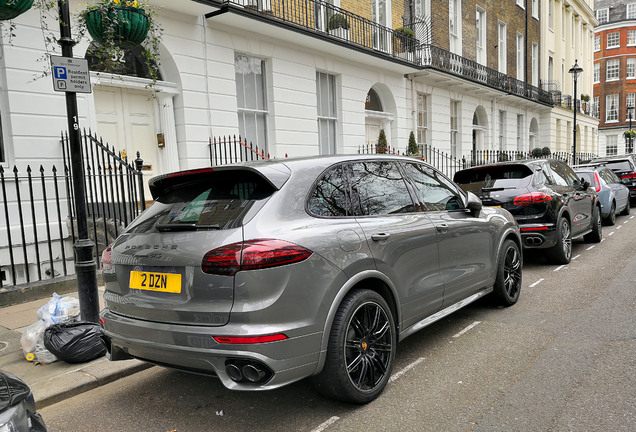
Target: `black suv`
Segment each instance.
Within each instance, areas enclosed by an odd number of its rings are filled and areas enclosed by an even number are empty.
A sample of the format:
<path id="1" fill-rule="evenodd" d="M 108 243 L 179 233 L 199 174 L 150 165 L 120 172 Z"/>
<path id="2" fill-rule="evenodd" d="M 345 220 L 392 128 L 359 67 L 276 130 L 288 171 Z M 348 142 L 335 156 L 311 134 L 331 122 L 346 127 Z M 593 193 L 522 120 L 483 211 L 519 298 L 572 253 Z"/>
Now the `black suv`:
<path id="1" fill-rule="evenodd" d="M 631 155 L 610 156 L 599 158 L 595 158 L 590 161 L 589 164 L 603 164 L 612 170 L 621 180 L 624 185 L 627 186 L 630 191 L 630 198 L 632 201 L 636 200 L 636 159 L 634 155 L 630 154 Z"/>
<path id="2" fill-rule="evenodd" d="M 453 179 L 463 190 L 477 193 L 484 205 L 502 207 L 510 212 L 520 226 L 524 248 L 546 248 L 549 261 L 560 264 L 570 263 L 573 238 L 584 236 L 585 241 L 600 242 L 602 238 L 601 215 L 601 207 L 596 193 L 589 185 L 588 181 L 578 178 L 575 172 L 563 162 L 553 159 L 538 159 L 505 162 L 478 166 L 458 171 Z"/>

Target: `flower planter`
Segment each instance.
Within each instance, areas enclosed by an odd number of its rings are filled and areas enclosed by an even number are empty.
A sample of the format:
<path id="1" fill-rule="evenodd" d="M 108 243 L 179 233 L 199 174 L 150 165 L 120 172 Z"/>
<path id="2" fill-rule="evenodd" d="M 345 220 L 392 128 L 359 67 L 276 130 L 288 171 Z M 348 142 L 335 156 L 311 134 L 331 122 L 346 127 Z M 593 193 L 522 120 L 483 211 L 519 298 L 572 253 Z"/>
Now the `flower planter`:
<path id="1" fill-rule="evenodd" d="M 350 39 L 350 30 L 343 28 L 334 28 L 336 29 L 331 29 L 329 30 L 329 34 L 330 34 L 337 37 L 341 39 L 348 40 Z"/>
<path id="2" fill-rule="evenodd" d="M 88 11 L 86 15 L 86 24 L 88 32 L 95 41 L 101 44 L 106 38 L 113 37 L 115 43 L 122 46 L 139 44 L 143 42 L 147 36 L 150 26 L 150 22 L 149 18 L 142 9 L 131 7 L 120 6 L 106 9 L 97 9 Z"/>
<path id="3" fill-rule="evenodd" d="M 10 20 L 16 17 L 25 12 L 33 6 L 33 0 L 0 0 L 0 20 Z"/>

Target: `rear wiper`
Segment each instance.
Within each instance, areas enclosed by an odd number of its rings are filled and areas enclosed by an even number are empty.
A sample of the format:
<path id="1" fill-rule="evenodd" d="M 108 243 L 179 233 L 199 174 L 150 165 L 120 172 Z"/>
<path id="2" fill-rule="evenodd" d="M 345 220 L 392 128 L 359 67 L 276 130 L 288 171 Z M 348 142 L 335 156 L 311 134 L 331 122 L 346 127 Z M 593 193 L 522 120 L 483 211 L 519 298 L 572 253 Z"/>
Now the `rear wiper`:
<path id="1" fill-rule="evenodd" d="M 180 223 L 166 223 L 162 224 L 156 224 L 155 226 L 159 232 L 180 231 L 185 231 L 208 230 L 217 230 L 221 229 L 220 225 L 216 224 L 209 224 L 207 225 L 191 223 L 186 224 Z"/>
<path id="2" fill-rule="evenodd" d="M 494 191 L 500 191 L 510 189 L 517 189 L 514 187 L 492 187 L 490 188 L 481 188 L 481 191 L 491 192 Z"/>

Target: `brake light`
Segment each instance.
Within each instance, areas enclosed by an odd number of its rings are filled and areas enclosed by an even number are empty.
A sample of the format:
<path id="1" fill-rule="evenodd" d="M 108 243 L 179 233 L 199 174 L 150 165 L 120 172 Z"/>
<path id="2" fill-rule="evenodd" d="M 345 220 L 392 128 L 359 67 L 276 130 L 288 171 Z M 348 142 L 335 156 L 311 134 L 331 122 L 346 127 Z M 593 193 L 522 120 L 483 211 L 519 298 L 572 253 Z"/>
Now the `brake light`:
<path id="1" fill-rule="evenodd" d="M 103 250 L 101 258 L 102 269 L 103 271 L 112 270 L 111 258 L 112 254 L 112 249 L 110 244 L 106 249 Z"/>
<path id="2" fill-rule="evenodd" d="M 552 198 L 551 196 L 542 192 L 533 192 L 529 193 L 523 194 L 514 198 L 513 203 L 514 205 L 521 206 L 550 201 Z"/>
<path id="3" fill-rule="evenodd" d="M 234 344 L 248 344 L 265 343 L 278 341 L 287 339 L 288 337 L 284 334 L 276 334 L 272 335 L 251 337 L 222 337 L 218 336 L 214 337 L 214 340 L 219 343 Z"/>
<path id="4" fill-rule="evenodd" d="M 621 175 L 621 179 L 636 179 L 636 172 L 632 172 L 632 173 Z"/>
<path id="5" fill-rule="evenodd" d="M 240 270 L 254 270 L 275 267 L 302 261 L 311 256 L 313 252 L 295 244 L 281 240 L 267 239 L 259 239 L 235 243 L 215 249 L 206 253 L 202 261 L 202 269 L 204 273 L 234 276 Z"/>
<path id="6" fill-rule="evenodd" d="M 535 231 L 539 231 L 548 230 L 548 227 L 544 226 L 540 226 L 542 227 L 534 227 L 524 228 L 520 228 L 520 231 L 524 232 Z"/>
<path id="7" fill-rule="evenodd" d="M 595 190 L 598 194 L 601 190 L 600 181 L 598 174 L 599 173 L 594 172 L 595 186 Z"/>

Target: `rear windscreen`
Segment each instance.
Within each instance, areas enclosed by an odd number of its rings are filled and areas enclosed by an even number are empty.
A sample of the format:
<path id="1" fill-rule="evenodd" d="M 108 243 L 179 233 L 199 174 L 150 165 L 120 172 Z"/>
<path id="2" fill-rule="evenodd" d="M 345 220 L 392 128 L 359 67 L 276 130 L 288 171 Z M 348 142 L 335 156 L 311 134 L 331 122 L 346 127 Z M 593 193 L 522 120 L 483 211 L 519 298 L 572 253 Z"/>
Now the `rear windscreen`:
<path id="1" fill-rule="evenodd" d="M 243 218 L 252 205 L 256 202 L 264 200 L 273 194 L 275 190 L 273 186 L 259 175 L 250 171 L 237 170 L 233 171 L 215 171 L 204 177 L 199 176 L 192 180 L 185 174 L 180 182 L 162 193 L 155 201 L 134 223 L 127 232 L 147 232 L 151 230 L 166 231 L 172 231 L 206 229 L 227 229 L 241 226 Z"/>
<path id="2" fill-rule="evenodd" d="M 579 178 L 582 178 L 588 181 L 590 184 L 595 185 L 596 185 L 596 183 L 593 172 L 579 172 L 577 171 L 576 173 Z"/>
<path id="3" fill-rule="evenodd" d="M 479 167 L 472 169 L 457 172 L 454 177 L 454 181 L 466 191 L 476 191 L 486 188 L 500 188 L 504 189 L 526 187 L 529 185 L 532 177 L 532 170 L 528 167 L 524 165 L 503 165 L 501 166 Z"/>
<path id="4" fill-rule="evenodd" d="M 627 161 L 616 161 L 614 162 L 608 161 L 604 163 L 607 167 L 615 171 L 620 171 L 618 172 L 627 171 L 632 171 L 631 164 Z"/>

